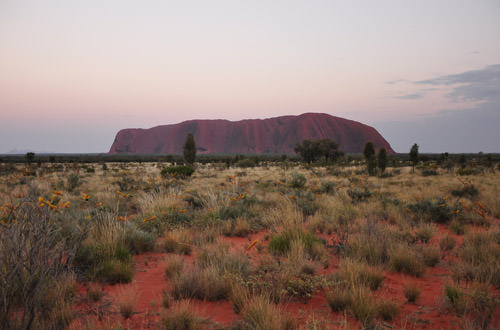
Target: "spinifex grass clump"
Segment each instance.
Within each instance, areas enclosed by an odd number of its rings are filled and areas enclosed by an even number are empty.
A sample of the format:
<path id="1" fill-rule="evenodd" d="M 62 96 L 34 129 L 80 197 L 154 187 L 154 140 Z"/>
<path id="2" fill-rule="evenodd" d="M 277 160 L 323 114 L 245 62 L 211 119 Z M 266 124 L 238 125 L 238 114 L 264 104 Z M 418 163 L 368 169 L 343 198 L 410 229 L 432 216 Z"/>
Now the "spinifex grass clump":
<path id="1" fill-rule="evenodd" d="M 391 250 L 389 260 L 389 262 L 393 270 L 397 272 L 401 272 L 409 274 L 418 277 L 422 276 L 425 270 L 425 265 L 420 255 L 410 247 L 405 244 L 400 244 Z"/>
<path id="2" fill-rule="evenodd" d="M 474 280 L 481 283 L 490 284 L 500 289 L 500 246 L 498 242 L 498 232 L 494 231 L 487 232 L 472 232 L 466 235 L 464 242 L 460 247 L 458 251 L 461 261 L 456 264 L 453 269 L 455 280 L 461 280 L 470 281 Z"/>
<path id="3" fill-rule="evenodd" d="M 358 286 L 362 285 L 367 287 L 374 291 L 378 289 L 381 285 L 385 277 L 380 269 L 370 266 L 365 263 L 349 259 L 346 259 L 341 262 L 341 267 L 339 271 L 335 274 L 338 280 L 347 283 L 351 286 Z"/>
<path id="4" fill-rule="evenodd" d="M 321 245 L 323 244 L 313 233 L 305 231 L 297 226 L 293 228 L 285 229 L 280 233 L 272 237 L 269 244 L 269 250 L 273 253 L 279 255 L 285 255 L 290 251 L 291 247 L 293 241 L 300 241 L 304 245 L 305 251 L 311 255 L 313 255 L 314 247 L 316 245 Z"/>

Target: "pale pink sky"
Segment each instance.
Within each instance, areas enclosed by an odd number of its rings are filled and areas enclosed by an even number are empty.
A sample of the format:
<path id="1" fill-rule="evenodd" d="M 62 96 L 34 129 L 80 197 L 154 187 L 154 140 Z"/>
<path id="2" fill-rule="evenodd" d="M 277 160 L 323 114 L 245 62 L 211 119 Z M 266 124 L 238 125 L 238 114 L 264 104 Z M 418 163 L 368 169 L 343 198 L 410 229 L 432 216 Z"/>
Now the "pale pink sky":
<path id="1" fill-rule="evenodd" d="M 323 112 L 367 123 L 379 129 L 397 151 L 405 152 L 410 141 L 418 142 L 419 136 L 402 136 L 391 126 L 393 122 L 418 123 L 441 115 L 442 111 L 474 110 L 479 104 L 493 102 L 491 98 L 460 98 L 453 100 L 448 94 L 472 81 L 448 83 L 429 81 L 436 78 L 481 70 L 492 71 L 491 66 L 500 63 L 500 3 L 496 1 L 204 1 L 22 1 L 9 0 L 0 2 L 0 152 L 28 149 L 61 152 L 103 152 L 108 150 L 118 129 L 129 127 L 148 127 L 194 119 L 231 119 L 263 118 L 308 112 Z M 466 148 L 500 152 L 483 137 Z M 441 151 L 424 140 L 423 151 Z M 454 146 L 445 144 L 442 151 L 453 151 Z"/>

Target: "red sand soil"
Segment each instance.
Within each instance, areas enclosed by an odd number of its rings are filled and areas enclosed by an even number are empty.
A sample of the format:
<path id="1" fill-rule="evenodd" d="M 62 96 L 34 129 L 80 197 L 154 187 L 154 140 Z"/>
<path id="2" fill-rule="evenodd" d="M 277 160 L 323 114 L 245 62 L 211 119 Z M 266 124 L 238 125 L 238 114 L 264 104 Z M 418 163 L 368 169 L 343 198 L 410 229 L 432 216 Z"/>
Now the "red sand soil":
<path id="1" fill-rule="evenodd" d="M 105 296 L 97 303 L 89 303 L 82 298 L 77 307 L 79 317 L 71 324 L 70 329 L 93 328 L 116 328 L 119 322 L 123 328 L 138 329 L 154 329 L 158 328 L 163 308 L 161 303 L 163 290 L 169 290 L 169 284 L 164 273 L 167 253 L 147 253 L 134 257 L 136 268 L 133 282 L 129 284 L 115 285 L 104 285 Z M 423 329 L 458 329 L 462 321 L 459 317 L 443 308 L 442 301 L 444 283 L 449 280 L 450 271 L 443 266 L 427 267 L 423 276 L 419 278 L 399 273 L 384 272 L 385 279 L 381 288 L 375 292 L 375 296 L 382 299 L 392 299 L 400 305 L 400 313 L 393 321 L 381 323 L 388 328 Z M 346 312 L 332 313 L 328 305 L 323 291 L 316 294 L 305 304 L 299 301 L 293 301 L 279 305 L 303 325 L 312 317 L 324 320 L 329 329 L 348 328 L 357 328 L 362 325 Z M 196 314 L 213 322 L 215 328 L 226 328 L 239 318 L 228 301 L 210 302 L 196 300 L 192 301 Z M 220 237 L 221 241 L 229 245 L 231 252 L 242 252 L 248 254 L 252 263 L 256 263 L 266 252 L 258 253 L 257 246 L 262 245 L 265 252 L 267 243 L 264 238 L 269 233 L 261 231 L 245 237 Z M 134 314 L 128 319 L 124 319 L 118 311 L 118 303 L 125 298 L 128 292 L 134 297 Z M 403 293 L 404 287 L 412 282 L 423 290 L 415 303 L 407 303 Z M 446 228 L 439 226 L 440 233 L 433 238 L 431 244 L 436 244 L 442 235 L 447 234 L 457 238 L 457 246 L 462 243 L 464 237 L 452 234 Z M 320 275 L 338 271 L 339 258 L 335 256 L 330 261 L 328 268 L 319 270 Z M 500 309 L 497 308 L 492 319 L 491 326 L 500 328 Z M 78 296 L 86 297 L 86 286 L 81 284 L 78 289 Z M 319 235 L 330 244 L 333 235 Z M 186 256 L 185 260 L 189 266 L 193 261 L 193 256 Z M 104 310 L 102 319 L 97 318 L 99 309 Z M 247 249 L 254 240 L 258 240 L 257 245 Z M 447 256 L 442 263 L 447 263 Z"/>

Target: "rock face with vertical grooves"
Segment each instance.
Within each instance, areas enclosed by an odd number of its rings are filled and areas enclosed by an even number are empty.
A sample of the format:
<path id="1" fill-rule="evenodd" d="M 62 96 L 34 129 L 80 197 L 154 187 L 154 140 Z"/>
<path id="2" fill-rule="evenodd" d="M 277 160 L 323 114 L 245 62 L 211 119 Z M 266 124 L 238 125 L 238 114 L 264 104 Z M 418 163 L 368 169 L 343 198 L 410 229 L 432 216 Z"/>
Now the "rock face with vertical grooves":
<path id="1" fill-rule="evenodd" d="M 123 129 L 118 132 L 110 149 L 109 154 L 129 153 L 146 154 L 182 154 L 182 147 L 188 133 L 193 133 L 199 153 L 236 154 L 285 153 L 292 153 L 295 145 L 305 139 L 329 138 L 339 143 L 341 150 L 348 153 L 362 153 L 366 141 L 371 141 L 377 149 L 385 146 L 388 153 L 395 153 L 389 144 L 374 128 L 358 122 L 320 113 L 307 113 L 296 116 L 284 116 L 266 119 L 254 119 L 237 121 L 219 120 L 191 120 L 175 124 L 158 126 L 147 129 Z"/>

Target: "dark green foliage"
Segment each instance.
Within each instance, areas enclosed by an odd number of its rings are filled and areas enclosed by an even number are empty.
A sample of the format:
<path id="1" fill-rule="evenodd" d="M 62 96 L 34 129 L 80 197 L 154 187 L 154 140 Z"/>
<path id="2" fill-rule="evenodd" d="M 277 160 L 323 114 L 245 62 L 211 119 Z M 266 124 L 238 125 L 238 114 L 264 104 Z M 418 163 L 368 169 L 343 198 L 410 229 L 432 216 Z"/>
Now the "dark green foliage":
<path id="1" fill-rule="evenodd" d="M 313 140 L 303 140 L 301 144 L 296 144 L 294 151 L 300 155 L 305 162 L 311 163 L 321 158 L 324 159 L 326 163 L 330 162 L 334 162 L 344 154 L 338 149 L 339 147 L 338 143 L 328 138 Z"/>
<path id="2" fill-rule="evenodd" d="M 410 151 L 409 156 L 411 163 L 412 161 L 413 171 L 418 162 L 419 156 L 419 147 L 416 143 L 411 147 Z"/>
<path id="3" fill-rule="evenodd" d="M 195 164 L 194 163 L 196 156 L 196 144 L 194 139 L 193 134 L 189 133 L 186 138 L 185 142 L 183 146 L 183 153 L 185 163 L 189 165 Z"/>
<path id="4" fill-rule="evenodd" d="M 436 170 L 432 169 L 423 169 L 421 173 L 423 177 L 424 176 L 437 176 L 439 174 Z"/>
<path id="5" fill-rule="evenodd" d="M 157 238 L 154 234 L 144 231 L 133 228 L 131 228 L 126 232 L 125 239 L 125 243 L 128 248 L 133 254 L 138 254 L 155 250 L 154 249 L 155 243 Z"/>
<path id="6" fill-rule="evenodd" d="M 379 149 L 377 160 L 378 164 L 378 168 L 379 168 L 381 173 L 384 173 L 387 165 L 387 153 L 386 149 L 382 147 L 382 148 Z"/>
<path id="7" fill-rule="evenodd" d="M 448 204 L 446 200 L 442 198 L 439 199 L 434 201 L 434 200 L 425 199 L 409 205 L 407 207 L 408 209 L 414 217 L 427 221 L 439 223 L 445 223 L 449 221 L 453 216 L 453 215 L 461 212 L 461 208 L 459 204 L 451 206 L 453 205 Z"/>
<path id="8" fill-rule="evenodd" d="M 133 277 L 133 261 L 130 252 L 125 246 L 121 245 L 112 246 L 107 244 L 94 245 L 90 244 L 83 244 L 77 249 L 73 264 L 78 273 L 88 280 L 96 280 L 111 283 L 129 283 Z"/>
<path id="9" fill-rule="evenodd" d="M 453 196 L 462 197 L 472 198 L 476 197 L 479 193 L 479 192 L 476 187 L 472 184 L 466 184 L 460 189 L 455 189 L 451 191 L 451 193 Z"/>
<path id="10" fill-rule="evenodd" d="M 162 169 L 161 172 L 162 177 L 167 177 L 167 176 L 179 178 L 186 178 L 190 176 L 194 173 L 194 169 L 188 166 L 180 165 L 182 166 L 170 166 Z"/>
<path id="11" fill-rule="evenodd" d="M 374 146 L 372 142 L 367 142 L 364 149 L 363 153 L 365 157 L 367 168 L 368 174 L 371 175 L 375 175 L 376 173 L 377 160 L 376 157 L 375 150 Z"/>
<path id="12" fill-rule="evenodd" d="M 25 156 L 26 162 L 27 164 L 31 164 L 33 161 L 35 157 L 35 153 L 33 152 L 27 152 Z"/>
<path id="13" fill-rule="evenodd" d="M 238 160 L 235 165 L 238 167 L 243 168 L 251 168 L 256 166 L 257 165 L 254 159 L 250 158 L 245 158 Z"/>
<path id="14" fill-rule="evenodd" d="M 365 158 L 365 159 L 369 159 L 370 157 L 375 156 L 375 150 L 374 146 L 372 142 L 366 142 L 363 153 Z"/>
<path id="15" fill-rule="evenodd" d="M 347 193 L 351 198 L 353 202 L 362 202 L 368 200 L 372 195 L 371 191 L 367 188 L 365 187 L 363 190 L 359 189 L 349 189 L 348 188 Z"/>

